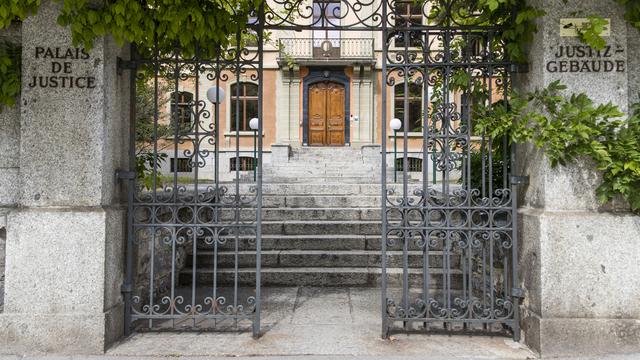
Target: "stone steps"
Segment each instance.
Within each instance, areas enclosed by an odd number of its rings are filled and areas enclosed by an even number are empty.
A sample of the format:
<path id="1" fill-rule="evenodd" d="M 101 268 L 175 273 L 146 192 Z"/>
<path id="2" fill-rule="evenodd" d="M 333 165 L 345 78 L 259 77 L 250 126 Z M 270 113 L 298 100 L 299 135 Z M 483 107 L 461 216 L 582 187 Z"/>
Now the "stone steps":
<path id="1" fill-rule="evenodd" d="M 261 263 L 263 267 L 272 268 L 281 267 L 381 267 L 381 252 L 376 250 L 265 250 L 261 252 Z M 234 267 L 236 255 L 235 251 L 218 251 L 205 250 L 197 252 L 195 259 L 198 267 L 211 267 L 215 265 L 219 268 L 227 268 Z M 244 268 L 256 266 L 256 251 L 239 251 L 237 255 L 239 264 Z M 424 257 L 422 251 L 408 251 L 408 267 L 417 268 L 422 267 Z M 388 267 L 403 267 L 403 251 L 389 251 L 387 261 Z M 440 251 L 431 251 L 429 255 L 429 263 L 432 268 L 442 267 L 445 255 Z M 450 256 L 451 266 L 459 266 L 459 256 Z M 187 267 L 191 267 L 193 263 L 193 255 L 188 255 Z"/>
<path id="2" fill-rule="evenodd" d="M 381 232 L 381 223 L 378 221 L 322 221 L 287 220 L 285 221 L 262 221 L 262 234 L 302 235 L 310 234 L 317 235 L 332 235 L 349 234 L 372 235 L 379 235 Z"/>
<path id="3" fill-rule="evenodd" d="M 381 195 L 355 195 L 351 196 L 345 195 L 263 195 L 263 208 L 276 208 L 280 207 L 285 208 L 350 208 L 354 207 L 361 208 L 365 207 L 372 208 L 380 208 L 381 204 Z"/>
<path id="4" fill-rule="evenodd" d="M 305 148 L 292 150 L 288 159 L 278 164 L 264 164 L 261 259 L 262 284 L 266 286 L 374 286 L 380 284 L 382 255 L 381 250 L 381 200 L 380 169 L 376 162 L 364 156 L 365 151 L 348 148 Z M 186 265 L 178 277 L 184 284 L 196 280 L 199 286 L 212 285 L 215 277 L 217 284 L 253 285 L 255 281 L 256 255 L 255 235 L 246 233 L 237 237 L 223 235 L 214 243 L 210 243 L 211 239 L 199 238 L 194 258 L 192 245 L 187 246 Z M 408 240 L 408 251 L 406 258 L 402 250 L 402 243 L 397 241 L 389 246 L 387 256 L 389 286 L 401 286 L 403 269 L 406 264 L 410 286 L 422 286 L 425 261 L 420 238 Z M 461 255 L 449 255 L 432 248 L 427 257 L 429 267 L 427 277 L 434 288 L 441 287 L 445 282 L 444 274 L 450 277 L 453 288 L 461 288 L 461 273 L 458 268 L 461 262 Z M 228 184 L 229 192 L 235 192 L 237 185 L 241 193 L 249 194 L 252 184 Z M 241 209 L 239 218 L 248 222 L 255 219 L 255 209 Z M 233 219 L 237 214 L 231 209 L 223 209 L 220 213 L 222 219 Z M 402 184 L 389 186 L 401 192 Z M 444 272 L 444 263 L 450 263 L 450 271 Z M 421 220 L 420 212 L 414 212 L 418 224 Z M 413 194 L 416 185 L 409 185 L 409 193 Z M 390 219 L 399 218 L 399 214 L 389 214 Z M 193 270 L 195 260 L 195 275 Z"/>
<path id="5" fill-rule="evenodd" d="M 293 284 L 300 286 L 380 286 L 381 269 L 369 267 L 314 267 L 276 268 L 262 267 L 261 272 L 261 281 L 263 286 L 289 286 Z M 217 285 L 227 285 L 234 284 L 236 278 L 234 269 L 226 269 L 198 268 L 196 275 L 196 282 L 198 286 L 205 286 L 213 284 L 215 273 Z M 455 289 L 462 289 L 462 274 L 458 271 L 451 271 L 447 276 L 439 269 L 432 269 L 427 275 L 431 289 L 442 289 L 446 276 L 450 278 L 451 287 Z M 239 268 L 237 277 L 238 285 L 246 285 L 250 286 L 255 284 L 255 268 Z M 390 267 L 387 271 L 388 286 L 400 286 L 402 282 L 402 269 Z M 413 287 L 419 287 L 423 285 L 425 276 L 421 269 L 409 269 L 409 285 Z M 180 282 L 184 284 L 192 281 L 193 274 L 191 268 L 185 268 L 180 274 Z"/>
<path id="6" fill-rule="evenodd" d="M 361 250 L 374 250 L 379 252 L 381 249 L 381 239 L 380 234 L 372 235 L 347 235 L 343 234 L 337 235 L 318 235 L 314 234 L 298 235 L 267 235 L 262 236 L 262 247 L 263 251 L 274 250 L 315 250 L 325 251 L 350 250 L 356 251 Z M 253 237 L 238 237 L 238 249 L 241 251 L 255 251 L 255 241 Z M 217 244 L 217 250 L 222 251 L 235 249 L 235 238 L 227 238 L 226 241 Z M 421 251 L 417 238 L 409 242 L 408 249 L 414 251 Z M 206 243 L 202 240 L 197 247 L 199 250 L 213 250 L 215 245 Z M 398 245 L 387 248 L 390 250 L 401 250 L 401 243 L 396 244 Z"/>
<path id="7" fill-rule="evenodd" d="M 365 207 L 351 208 L 329 207 L 314 208 L 314 207 L 267 207 L 262 209 L 262 217 L 263 221 L 278 221 L 283 219 L 296 220 L 321 221 L 334 220 L 353 220 L 380 221 L 381 217 L 381 209 L 377 207 Z M 245 220 L 255 219 L 256 211 L 251 209 L 242 209 L 240 212 L 240 219 Z M 221 211 L 220 215 L 222 220 L 233 220 L 235 217 L 235 211 L 226 209 Z"/>
<path id="8" fill-rule="evenodd" d="M 322 184 L 328 181 L 331 182 L 341 182 L 344 184 L 359 184 L 373 180 L 371 176 L 366 176 L 362 176 L 354 177 L 353 176 L 347 177 L 336 177 L 324 176 L 320 177 L 316 176 L 299 177 L 289 178 L 276 177 L 270 178 L 265 178 L 264 183 L 272 182 L 279 182 L 286 181 L 309 184 Z"/>

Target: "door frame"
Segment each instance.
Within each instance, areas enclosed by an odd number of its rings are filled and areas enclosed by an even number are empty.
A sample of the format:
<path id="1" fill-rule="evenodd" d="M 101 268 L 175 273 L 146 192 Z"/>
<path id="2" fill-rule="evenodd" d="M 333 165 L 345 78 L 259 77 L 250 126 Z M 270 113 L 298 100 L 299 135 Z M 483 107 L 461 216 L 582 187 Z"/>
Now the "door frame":
<path id="1" fill-rule="evenodd" d="M 344 146 L 350 146 L 350 79 L 344 72 L 344 68 L 337 69 L 317 68 L 311 68 L 308 75 L 303 78 L 303 139 L 302 146 L 308 146 L 308 123 L 309 111 L 308 107 L 309 103 L 309 87 L 316 83 L 328 81 L 343 85 L 345 89 L 345 120 L 345 142 Z"/>

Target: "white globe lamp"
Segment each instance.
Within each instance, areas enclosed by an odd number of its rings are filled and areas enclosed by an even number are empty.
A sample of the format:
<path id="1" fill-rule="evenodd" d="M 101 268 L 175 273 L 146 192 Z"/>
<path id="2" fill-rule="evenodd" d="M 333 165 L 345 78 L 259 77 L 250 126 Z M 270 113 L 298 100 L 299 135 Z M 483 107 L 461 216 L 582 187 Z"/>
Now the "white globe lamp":
<path id="1" fill-rule="evenodd" d="M 257 118 L 252 118 L 249 122 L 249 126 L 251 130 L 257 131 L 259 127 L 259 119 Z"/>
<path id="2" fill-rule="evenodd" d="M 390 122 L 390 126 L 392 130 L 397 131 L 402 127 L 402 122 L 401 120 L 397 118 L 393 118 Z"/>
<path id="3" fill-rule="evenodd" d="M 225 93 L 223 89 L 215 86 L 210 88 L 207 91 L 207 97 L 210 102 L 214 104 L 218 104 L 224 101 Z"/>

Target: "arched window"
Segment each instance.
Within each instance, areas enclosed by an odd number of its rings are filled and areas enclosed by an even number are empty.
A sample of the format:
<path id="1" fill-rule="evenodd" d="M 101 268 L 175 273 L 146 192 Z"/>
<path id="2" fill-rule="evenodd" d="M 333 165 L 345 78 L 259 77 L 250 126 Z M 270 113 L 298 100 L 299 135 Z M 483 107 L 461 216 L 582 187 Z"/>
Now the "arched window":
<path id="1" fill-rule="evenodd" d="M 408 88 L 408 94 L 405 94 L 405 83 L 401 83 L 394 86 L 394 117 L 400 119 L 403 123 L 403 127 L 398 131 L 418 132 L 422 131 L 421 126 L 422 128 L 422 86 L 414 83 L 409 83 Z M 405 119 L 405 98 L 408 102 L 408 113 L 407 119 Z M 405 121 L 407 121 L 408 126 L 405 125 Z"/>
<path id="2" fill-rule="evenodd" d="M 171 93 L 171 113 L 172 119 L 177 122 L 179 128 L 183 129 L 191 127 L 192 117 L 192 113 L 191 108 L 193 105 L 193 100 L 194 96 L 192 93 L 184 91 L 177 92 Z"/>
<path id="3" fill-rule="evenodd" d="M 258 118 L 258 85 L 252 83 L 242 82 L 231 85 L 231 93 L 230 97 L 231 101 L 230 105 L 230 131 L 250 131 L 249 122 L 252 118 Z"/>
<path id="4" fill-rule="evenodd" d="M 422 24 L 423 8 L 423 3 L 412 0 L 396 0 L 394 3 L 394 10 L 396 17 L 396 27 L 401 28 L 414 26 Z M 408 39 L 408 45 L 406 39 L 398 38 L 395 41 L 395 47 L 404 47 L 406 43 L 409 47 L 416 47 L 419 43 L 419 39 L 413 38 Z"/>

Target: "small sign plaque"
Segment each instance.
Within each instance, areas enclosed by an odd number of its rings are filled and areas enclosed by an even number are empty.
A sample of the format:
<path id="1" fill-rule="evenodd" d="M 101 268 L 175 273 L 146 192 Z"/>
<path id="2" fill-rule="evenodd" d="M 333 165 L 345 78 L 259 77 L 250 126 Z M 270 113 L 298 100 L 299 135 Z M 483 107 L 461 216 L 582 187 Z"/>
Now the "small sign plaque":
<path id="1" fill-rule="evenodd" d="M 75 73 L 77 65 L 81 63 L 90 61 L 90 55 L 84 48 L 68 47 L 54 47 L 36 46 L 34 50 L 34 59 L 41 60 L 44 64 L 38 69 L 47 74 L 31 75 L 27 85 L 30 89 L 35 87 L 44 88 L 81 89 L 91 89 L 96 88 L 97 84 L 96 78 L 93 76 Z"/>
<path id="2" fill-rule="evenodd" d="M 560 37 L 578 37 L 579 35 L 577 29 L 582 28 L 589 23 L 589 19 L 585 18 L 561 18 L 560 21 Z M 606 18 L 607 24 L 605 25 L 601 36 L 606 37 L 611 36 L 611 26 L 610 28 L 611 20 L 608 18 Z"/>

